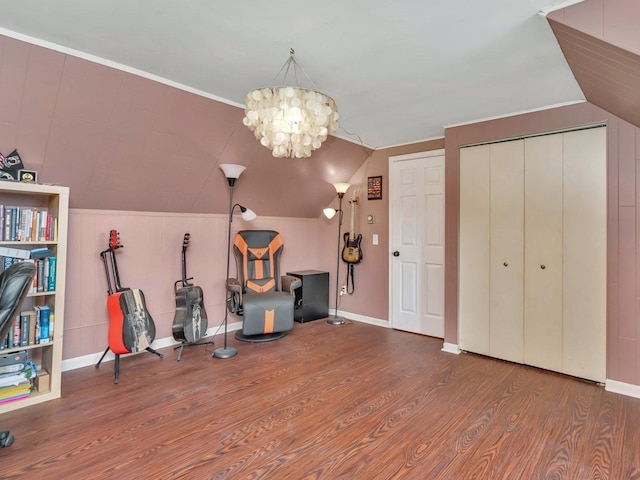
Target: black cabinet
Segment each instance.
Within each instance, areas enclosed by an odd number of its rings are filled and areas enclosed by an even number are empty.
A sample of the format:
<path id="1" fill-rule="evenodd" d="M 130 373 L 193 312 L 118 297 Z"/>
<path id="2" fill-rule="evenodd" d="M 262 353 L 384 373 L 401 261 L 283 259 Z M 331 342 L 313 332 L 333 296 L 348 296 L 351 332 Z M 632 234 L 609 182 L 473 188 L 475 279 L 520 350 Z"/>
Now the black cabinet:
<path id="1" fill-rule="evenodd" d="M 302 286 L 295 290 L 295 301 L 294 320 L 301 323 L 328 317 L 329 289 L 329 273 L 315 270 L 305 270 L 301 271 L 287 272 L 287 275 L 291 275 L 302 279 Z"/>

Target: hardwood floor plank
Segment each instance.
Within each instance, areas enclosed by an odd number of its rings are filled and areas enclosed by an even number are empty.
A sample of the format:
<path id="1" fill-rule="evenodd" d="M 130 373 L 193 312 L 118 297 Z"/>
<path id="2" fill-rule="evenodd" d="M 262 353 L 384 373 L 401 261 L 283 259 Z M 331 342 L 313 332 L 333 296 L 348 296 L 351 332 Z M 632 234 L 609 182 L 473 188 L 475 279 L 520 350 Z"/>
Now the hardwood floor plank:
<path id="1" fill-rule="evenodd" d="M 186 348 L 181 362 L 175 362 L 176 352 L 166 348 L 164 360 L 148 354 L 122 357 L 120 385 L 113 385 L 113 363 L 64 373 L 62 399 L 0 415 L 0 429 L 9 428 L 17 440 L 11 448 L 0 449 L 3 479 L 79 478 L 104 479 L 385 479 L 577 479 L 590 478 L 640 480 L 640 400 L 604 392 L 603 387 L 554 373 L 471 354 L 454 355 L 442 352 L 442 340 L 356 323 L 336 327 L 320 321 L 297 325 L 285 339 L 264 344 L 244 344 L 229 336 L 229 343 L 239 349 L 239 356 L 224 360 L 212 359 L 213 345 Z"/>

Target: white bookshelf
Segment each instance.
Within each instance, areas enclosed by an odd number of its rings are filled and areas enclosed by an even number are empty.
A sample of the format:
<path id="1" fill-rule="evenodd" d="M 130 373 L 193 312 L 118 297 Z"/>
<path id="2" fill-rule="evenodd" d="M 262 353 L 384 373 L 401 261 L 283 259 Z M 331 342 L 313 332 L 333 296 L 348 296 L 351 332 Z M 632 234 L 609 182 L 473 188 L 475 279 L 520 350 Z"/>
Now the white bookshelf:
<path id="1" fill-rule="evenodd" d="M 39 370 L 46 370 L 50 376 L 50 392 L 39 392 L 34 389 L 28 397 L 0 405 L 0 414 L 61 397 L 61 374 L 64 322 L 65 285 L 67 246 L 69 187 L 4 181 L 0 181 L 0 204 L 7 206 L 46 208 L 49 214 L 57 219 L 57 238 L 52 241 L 5 241 L 0 238 L 0 246 L 30 250 L 38 246 L 49 247 L 57 259 L 56 272 L 55 291 L 30 293 L 20 310 L 28 310 L 37 305 L 46 305 L 50 307 L 55 319 L 52 341 L 25 347 L 14 347 L 0 351 L 1 355 L 26 350 L 29 359 L 35 363 Z"/>

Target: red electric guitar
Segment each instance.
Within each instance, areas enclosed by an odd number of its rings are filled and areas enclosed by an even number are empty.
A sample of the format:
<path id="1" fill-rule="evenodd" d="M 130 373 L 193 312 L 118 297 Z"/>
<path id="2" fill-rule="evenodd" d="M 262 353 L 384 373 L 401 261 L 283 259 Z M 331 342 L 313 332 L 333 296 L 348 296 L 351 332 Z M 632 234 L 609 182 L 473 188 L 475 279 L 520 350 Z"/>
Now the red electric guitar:
<path id="1" fill-rule="evenodd" d="M 109 238 L 109 248 L 100 253 L 105 269 L 107 279 L 108 291 L 107 307 L 109 314 L 108 346 L 96 366 L 97 369 L 109 350 L 115 354 L 115 363 L 114 370 L 115 374 L 114 383 L 119 383 L 119 358 L 121 354 L 134 353 L 146 350 L 162 358 L 164 356 L 150 347 L 154 339 L 156 331 L 154 322 L 146 307 L 143 291 L 136 289 L 121 287 L 115 254 L 116 250 L 123 247 L 119 242 L 119 233 L 115 230 L 111 230 Z"/>

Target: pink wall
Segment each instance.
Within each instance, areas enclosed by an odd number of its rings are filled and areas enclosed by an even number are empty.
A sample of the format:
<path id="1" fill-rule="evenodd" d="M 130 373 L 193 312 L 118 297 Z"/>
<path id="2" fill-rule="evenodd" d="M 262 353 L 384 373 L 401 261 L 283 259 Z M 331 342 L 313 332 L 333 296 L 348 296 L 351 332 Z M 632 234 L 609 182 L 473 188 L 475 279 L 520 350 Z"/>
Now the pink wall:
<path id="1" fill-rule="evenodd" d="M 637 260 L 640 256 L 640 238 L 636 233 L 640 228 L 640 169 L 636 168 L 640 161 L 640 129 L 588 103 L 446 129 L 446 222 L 445 287 L 445 342 L 457 344 L 458 329 L 457 292 L 458 273 L 459 149 L 462 145 L 487 142 L 606 122 L 608 143 L 608 248 L 607 337 L 607 378 L 640 386 L 640 317 L 638 308 L 640 299 L 640 266 Z"/>
<path id="2" fill-rule="evenodd" d="M 107 287 L 103 264 L 98 253 L 107 248 L 110 229 L 118 229 L 123 247 L 116 252 L 122 285 L 144 291 L 147 306 L 157 327 L 157 338 L 172 337 L 171 329 L 176 306 L 173 283 L 181 278 L 181 254 L 184 233 L 191 233 L 191 241 L 187 253 L 187 272 L 202 289 L 210 328 L 220 325 L 224 317 L 224 280 L 226 272 L 227 215 L 83 210 L 73 209 L 70 213 L 63 359 L 67 359 L 103 351 L 107 344 L 108 316 L 106 308 Z M 259 217 L 251 222 L 245 222 L 239 217 L 233 221 L 233 231 L 244 229 L 274 229 L 282 233 L 285 245 L 281 264 L 283 271 L 320 268 L 318 253 L 320 248 L 317 219 Z M 231 276 L 235 276 L 235 266 L 232 259 Z M 240 321 L 237 317 L 230 315 L 229 322 Z"/>
<path id="3" fill-rule="evenodd" d="M 444 148 L 444 138 L 403 146 L 377 150 L 369 158 L 355 175 L 348 180 L 352 185 L 343 200 L 344 219 L 342 232 L 349 232 L 350 220 L 350 207 L 348 201 L 354 191 L 358 191 L 360 202 L 356 209 L 355 232 L 363 235 L 362 243 L 363 261 L 354 267 L 355 291 L 352 295 L 341 296 L 338 308 L 343 311 L 353 313 L 388 322 L 389 304 L 388 298 L 389 290 L 388 275 L 390 250 L 388 241 L 389 221 L 389 157 L 399 155 L 435 150 Z M 323 269 L 330 272 L 331 282 L 330 307 L 335 305 L 335 284 L 336 258 L 338 253 L 337 240 L 337 216 L 330 221 L 320 218 L 323 242 Z M 379 200 L 367 200 L 367 180 L 369 176 L 383 176 L 383 198 Z M 347 271 L 346 264 L 340 261 L 339 286 L 345 282 Z M 367 214 L 374 214 L 375 224 L 367 224 Z M 372 241 L 373 234 L 379 234 L 379 245 L 373 245 Z M 337 208 L 338 200 L 336 195 L 331 205 Z M 341 239 L 340 251 L 344 245 Z"/>
<path id="4" fill-rule="evenodd" d="M 0 152 L 7 154 L 17 147 L 27 168 L 38 171 L 40 182 L 60 184 L 70 187 L 70 203 L 73 208 L 194 213 L 224 213 L 228 209 L 226 182 L 218 167 L 220 163 L 238 163 L 248 167 L 243 179 L 247 201 L 258 206 L 261 215 L 315 218 L 322 206 L 333 198 L 331 183 L 352 176 L 371 153 L 361 146 L 335 137 L 328 138 L 322 148 L 307 159 L 274 158 L 242 123 L 244 109 L 217 101 L 116 69 L 0 35 Z"/>
<path id="5" fill-rule="evenodd" d="M 587 0 L 571 6 L 551 13 L 548 17 L 576 29 L 624 49 L 640 55 L 640 14 L 640 2 L 625 0 Z"/>

